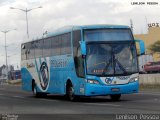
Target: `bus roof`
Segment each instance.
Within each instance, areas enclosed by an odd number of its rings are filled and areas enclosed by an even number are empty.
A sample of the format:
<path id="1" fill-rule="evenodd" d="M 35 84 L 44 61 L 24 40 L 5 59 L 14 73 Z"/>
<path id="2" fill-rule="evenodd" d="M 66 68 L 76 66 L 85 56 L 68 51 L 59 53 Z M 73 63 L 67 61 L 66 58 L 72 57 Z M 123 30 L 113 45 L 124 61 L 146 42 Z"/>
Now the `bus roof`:
<path id="1" fill-rule="evenodd" d="M 56 35 L 66 33 L 71 31 L 74 30 L 89 29 L 93 29 L 108 28 L 129 28 L 129 26 L 123 25 L 110 25 L 104 24 L 100 24 L 98 25 L 88 25 L 74 26 L 68 26 L 60 28 L 52 32 L 48 33 L 46 37 L 50 37 Z"/>
<path id="2" fill-rule="evenodd" d="M 67 26 L 60 28 L 48 33 L 44 38 L 48 38 L 54 36 L 67 33 L 72 31 L 73 30 L 89 29 L 93 29 L 108 28 L 112 28 L 112 29 L 116 28 L 114 29 L 119 28 L 131 28 L 129 26 L 123 25 L 116 25 L 102 24 L 98 24 L 96 25 L 81 25 L 77 26 L 79 25 L 71 26 Z M 40 37 L 40 38 L 32 40 L 33 41 L 39 40 L 43 38 L 44 37 Z"/>

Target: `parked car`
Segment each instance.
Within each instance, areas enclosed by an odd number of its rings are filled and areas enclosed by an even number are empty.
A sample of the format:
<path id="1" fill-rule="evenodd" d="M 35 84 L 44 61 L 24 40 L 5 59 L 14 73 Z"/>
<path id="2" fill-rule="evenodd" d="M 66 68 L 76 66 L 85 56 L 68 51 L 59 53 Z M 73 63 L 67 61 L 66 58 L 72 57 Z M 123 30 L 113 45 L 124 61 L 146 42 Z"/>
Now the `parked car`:
<path id="1" fill-rule="evenodd" d="M 144 54 L 146 55 L 141 55 L 138 57 L 139 65 L 139 72 L 141 73 L 145 73 L 144 66 L 145 65 L 150 62 L 153 62 L 154 61 L 153 56 L 152 54 Z"/>
<path id="2" fill-rule="evenodd" d="M 158 72 L 160 73 L 160 61 L 156 61 L 158 62 L 148 62 L 148 63 L 144 65 L 144 68 L 145 72 L 149 73 L 153 73 Z"/>

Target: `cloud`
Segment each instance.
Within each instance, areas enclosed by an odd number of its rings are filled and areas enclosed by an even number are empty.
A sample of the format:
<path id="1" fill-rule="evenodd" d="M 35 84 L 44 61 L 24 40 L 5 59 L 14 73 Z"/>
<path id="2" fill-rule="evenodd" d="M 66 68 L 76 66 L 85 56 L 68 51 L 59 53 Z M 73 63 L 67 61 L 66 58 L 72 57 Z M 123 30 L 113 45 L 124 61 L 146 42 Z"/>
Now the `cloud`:
<path id="1" fill-rule="evenodd" d="M 0 6 L 2 6 L 15 2 L 15 0 L 6 0 L 8 1 L 4 0 L 0 0 Z"/>
<path id="2" fill-rule="evenodd" d="M 55 29 L 65 26 L 70 25 L 75 25 L 98 24 L 121 24 L 130 25 L 130 19 L 132 19 L 134 26 L 134 33 L 141 33 L 141 32 L 145 33 L 146 29 L 146 25 L 145 16 L 147 17 L 147 22 L 159 22 L 160 13 L 159 15 L 160 3 L 156 6 L 135 6 L 131 5 L 132 0 L 93 0 L 0 0 L 0 11 L 4 12 L 0 12 L 0 30 L 3 30 L 17 28 L 17 31 L 12 31 L 7 34 L 7 44 L 12 45 L 8 49 L 8 54 L 17 54 L 16 56 L 10 57 L 10 63 L 15 64 L 15 61 L 20 63 L 20 44 L 27 41 L 26 37 L 26 19 L 25 13 L 19 10 L 13 9 L 15 10 L 9 9 L 11 6 L 23 9 L 29 9 L 34 8 L 39 6 L 43 6 L 43 8 L 30 11 L 28 14 L 29 31 L 30 39 L 34 38 L 41 37 L 46 30 L 50 32 Z M 4 54 L 4 50 L 2 45 L 4 45 L 4 35 L 0 32 L 0 40 L 1 38 L 0 45 L 0 55 Z M 5 57 L 2 56 L 0 61 L 5 64 Z M 147 1 L 143 0 L 141 1 Z M 136 0 L 139 1 L 141 0 Z M 157 0 L 156 1 L 160 2 Z"/>

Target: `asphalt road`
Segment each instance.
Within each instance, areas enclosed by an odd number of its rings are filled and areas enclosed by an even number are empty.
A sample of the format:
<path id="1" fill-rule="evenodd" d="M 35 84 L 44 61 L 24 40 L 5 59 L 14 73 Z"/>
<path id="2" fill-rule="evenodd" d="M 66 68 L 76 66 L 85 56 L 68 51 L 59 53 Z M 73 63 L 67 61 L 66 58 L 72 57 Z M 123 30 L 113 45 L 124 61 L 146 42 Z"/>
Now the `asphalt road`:
<path id="1" fill-rule="evenodd" d="M 80 98 L 78 101 L 74 102 L 67 101 L 63 96 L 51 95 L 50 95 L 45 98 L 36 98 L 32 96 L 32 93 L 26 92 L 21 90 L 21 86 L 5 85 L 0 85 L 0 114 L 4 116 L 7 115 L 18 115 L 19 119 L 27 119 L 25 120 L 32 119 L 46 119 L 46 118 L 50 119 L 53 117 L 58 119 L 58 120 L 62 119 L 66 120 L 67 117 L 70 120 L 74 120 L 75 118 L 80 120 L 83 119 L 88 119 L 97 120 L 102 119 L 107 120 L 107 119 L 115 117 L 116 114 L 144 114 L 149 113 L 156 114 L 154 113 L 160 114 L 160 93 L 158 92 L 154 92 L 140 91 L 140 93 L 136 94 L 128 95 L 124 95 L 122 96 L 120 101 L 116 102 L 111 101 L 109 97 L 107 96 L 100 97 Z"/>

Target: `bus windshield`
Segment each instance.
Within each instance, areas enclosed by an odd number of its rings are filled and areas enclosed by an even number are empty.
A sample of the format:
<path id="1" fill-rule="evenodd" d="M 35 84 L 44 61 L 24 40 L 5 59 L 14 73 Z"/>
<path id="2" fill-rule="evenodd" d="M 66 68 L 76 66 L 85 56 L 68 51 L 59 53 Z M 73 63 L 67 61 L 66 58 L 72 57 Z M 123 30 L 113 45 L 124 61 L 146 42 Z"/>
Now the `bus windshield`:
<path id="1" fill-rule="evenodd" d="M 132 42 L 124 42 L 120 41 L 122 42 L 101 43 L 96 42 L 88 43 L 87 46 L 87 54 L 86 58 L 87 70 L 87 74 L 94 75 L 112 75 L 127 75 L 132 74 L 138 72 L 138 67 L 137 63 L 136 50 L 135 44 Z"/>

